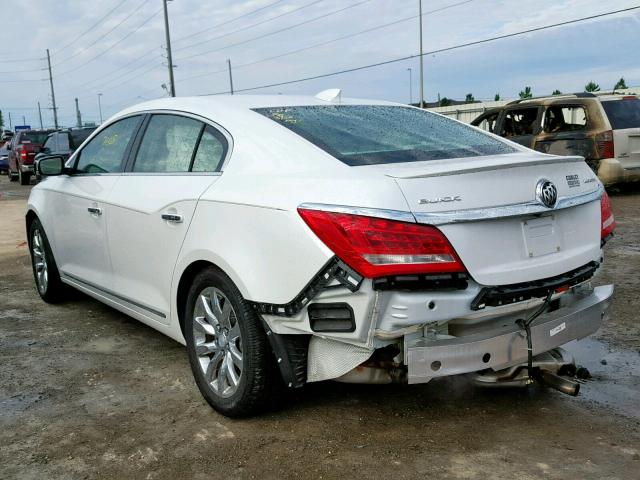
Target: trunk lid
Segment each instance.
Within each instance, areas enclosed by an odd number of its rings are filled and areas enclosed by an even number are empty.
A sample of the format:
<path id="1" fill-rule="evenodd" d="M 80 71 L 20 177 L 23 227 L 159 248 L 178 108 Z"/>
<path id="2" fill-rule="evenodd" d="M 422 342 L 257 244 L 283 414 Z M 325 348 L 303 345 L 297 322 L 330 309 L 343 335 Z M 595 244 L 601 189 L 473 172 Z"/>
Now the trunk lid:
<path id="1" fill-rule="evenodd" d="M 614 148 L 615 155 L 625 169 L 640 169 L 640 128 L 627 128 L 629 129 L 613 130 Z"/>
<path id="2" fill-rule="evenodd" d="M 482 285 L 505 285 L 541 279 L 563 274 L 600 258 L 600 203 L 595 201 L 567 208 L 551 209 L 542 206 L 536 213 L 514 216 L 491 217 L 499 206 L 500 215 L 511 214 L 510 206 L 521 204 L 536 204 L 536 184 L 543 178 L 555 183 L 559 200 L 591 193 L 601 189 L 594 173 L 580 157 L 555 157 L 530 153 L 377 166 L 387 175 L 394 178 L 406 198 L 410 209 L 422 223 L 437 223 L 430 214 L 436 213 L 450 215 L 473 212 L 476 220 L 460 223 L 448 223 L 437 226 L 445 233 L 473 278 Z"/>

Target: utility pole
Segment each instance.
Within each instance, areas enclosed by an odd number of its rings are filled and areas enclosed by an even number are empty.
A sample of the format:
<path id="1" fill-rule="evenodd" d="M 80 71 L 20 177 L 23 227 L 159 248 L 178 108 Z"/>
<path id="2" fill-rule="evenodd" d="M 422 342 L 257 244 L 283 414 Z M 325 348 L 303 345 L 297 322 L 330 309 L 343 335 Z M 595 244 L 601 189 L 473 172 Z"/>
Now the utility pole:
<path id="1" fill-rule="evenodd" d="M 41 109 L 40 103 L 39 101 L 37 102 L 38 108 L 39 120 L 40 124 L 40 128 L 43 129 L 43 123 Z"/>
<path id="2" fill-rule="evenodd" d="M 23 122 L 23 123 L 21 124 L 26 125 L 26 120 L 24 115 L 22 116 Z"/>
<path id="3" fill-rule="evenodd" d="M 171 48 L 169 26 L 168 16 L 167 1 L 169 0 L 162 0 L 163 2 L 164 17 L 165 29 L 166 42 L 168 65 L 169 73 L 170 89 L 170 93 L 172 97 L 176 97 L 175 89 L 173 67 L 172 53 Z"/>
<path id="4" fill-rule="evenodd" d="M 103 95 L 102 93 L 98 93 L 98 102 L 99 110 L 100 124 L 104 123 L 103 122 L 102 112 L 101 105 L 101 96 Z"/>
<path id="5" fill-rule="evenodd" d="M 56 105 L 54 89 L 51 66 L 49 49 L 46 50 L 47 56 L 50 86 L 51 90 L 52 104 L 54 119 L 54 125 L 57 130 L 58 128 L 58 124 L 57 109 Z"/>
<path id="6" fill-rule="evenodd" d="M 420 108 L 424 108 L 424 69 L 423 48 L 423 31 L 422 20 L 423 22 L 422 13 L 422 0 L 419 0 L 419 26 L 420 58 Z"/>
<path id="7" fill-rule="evenodd" d="M 230 59 L 227 59 L 229 76 L 230 88 L 230 92 L 232 96 L 234 93 L 233 80 L 232 75 L 232 71 Z"/>
<path id="8" fill-rule="evenodd" d="M 12 122 L 11 112 L 8 112 L 9 120 L 9 129 L 11 130 L 13 129 Z"/>
<path id="9" fill-rule="evenodd" d="M 413 104 L 412 99 L 412 68 L 407 68 L 407 70 L 409 73 L 409 98 L 410 100 L 409 105 Z"/>
<path id="10" fill-rule="evenodd" d="M 81 112 L 80 114 L 78 98 L 75 98 L 76 115 L 77 119 L 77 127 L 82 127 Z"/>

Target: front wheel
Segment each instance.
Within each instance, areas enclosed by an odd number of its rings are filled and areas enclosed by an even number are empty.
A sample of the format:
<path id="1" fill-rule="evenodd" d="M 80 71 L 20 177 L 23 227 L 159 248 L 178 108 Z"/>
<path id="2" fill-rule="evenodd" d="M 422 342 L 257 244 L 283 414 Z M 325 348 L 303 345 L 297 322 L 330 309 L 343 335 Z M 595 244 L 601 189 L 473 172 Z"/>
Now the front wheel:
<path id="1" fill-rule="evenodd" d="M 276 390 L 282 383 L 264 331 L 257 316 L 229 278 L 219 270 L 209 267 L 196 276 L 188 295 L 185 316 L 185 335 L 190 363 L 198 388 L 209 404 L 220 413 L 232 417 L 238 417 L 256 414 L 269 406 Z"/>
<path id="2" fill-rule="evenodd" d="M 29 229 L 29 244 L 32 261 L 32 267 L 35 281 L 38 292 L 43 300 L 49 303 L 57 303 L 65 299 L 67 288 L 61 281 L 58 269 L 49 244 L 47 237 L 40 221 L 36 218 L 32 222 Z"/>

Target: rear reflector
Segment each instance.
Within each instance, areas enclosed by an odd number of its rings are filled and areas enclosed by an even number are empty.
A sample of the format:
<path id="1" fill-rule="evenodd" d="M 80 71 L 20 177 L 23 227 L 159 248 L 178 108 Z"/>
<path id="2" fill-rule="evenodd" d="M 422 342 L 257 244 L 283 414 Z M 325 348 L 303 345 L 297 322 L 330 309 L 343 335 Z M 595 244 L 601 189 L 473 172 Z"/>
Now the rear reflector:
<path id="1" fill-rule="evenodd" d="M 359 273 L 368 278 L 374 278 L 392 275 L 435 273 L 464 272 L 465 268 L 451 245 L 442 232 L 433 226 L 408 223 L 386 219 L 300 208 L 299 213 L 310 228 L 339 258 Z"/>
<path id="2" fill-rule="evenodd" d="M 611 235 L 616 228 L 616 224 L 614 216 L 612 211 L 611 204 L 608 194 L 604 192 L 601 198 L 601 239 L 605 239 Z"/>

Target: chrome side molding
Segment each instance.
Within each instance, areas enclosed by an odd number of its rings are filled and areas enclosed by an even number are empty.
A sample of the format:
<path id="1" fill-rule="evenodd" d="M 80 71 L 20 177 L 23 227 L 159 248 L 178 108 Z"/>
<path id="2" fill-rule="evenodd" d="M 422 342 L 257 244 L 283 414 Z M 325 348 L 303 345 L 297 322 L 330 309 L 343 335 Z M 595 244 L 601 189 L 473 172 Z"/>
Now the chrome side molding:
<path id="1" fill-rule="evenodd" d="M 416 223 L 416 219 L 411 212 L 394 210 L 338 205 L 314 203 L 303 203 L 298 206 L 298 208 L 310 210 L 318 210 L 330 212 L 350 214 L 394 220 L 412 223 Z"/>

